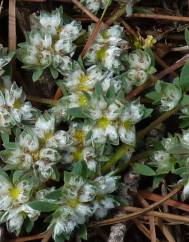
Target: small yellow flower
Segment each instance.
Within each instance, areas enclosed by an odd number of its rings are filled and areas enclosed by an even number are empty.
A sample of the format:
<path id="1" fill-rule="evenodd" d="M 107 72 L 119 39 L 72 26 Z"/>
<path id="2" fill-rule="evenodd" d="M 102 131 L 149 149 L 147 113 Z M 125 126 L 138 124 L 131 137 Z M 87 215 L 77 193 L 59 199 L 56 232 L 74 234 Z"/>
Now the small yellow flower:
<path id="1" fill-rule="evenodd" d="M 87 106 L 88 105 L 88 101 L 87 97 L 83 94 L 82 94 L 80 95 L 79 96 L 79 104 L 82 106 Z"/>
<path id="2" fill-rule="evenodd" d="M 21 192 L 20 188 L 16 186 L 12 187 L 9 191 L 10 197 L 14 200 L 16 200 L 19 196 Z"/>
<path id="3" fill-rule="evenodd" d="M 157 42 L 155 38 L 151 35 L 147 35 L 147 37 L 144 41 L 143 48 L 149 48 L 153 47 L 153 45 Z"/>
<path id="4" fill-rule="evenodd" d="M 107 119 L 109 118 L 103 117 L 102 118 L 98 120 L 97 125 L 99 128 L 105 128 L 109 125 L 110 121 Z"/>
<path id="5" fill-rule="evenodd" d="M 98 50 L 97 49 L 96 56 L 97 60 L 101 62 L 102 61 L 106 58 L 107 52 L 106 53 L 106 48 L 103 47 L 101 48 Z"/>
<path id="6" fill-rule="evenodd" d="M 81 144 L 83 144 L 85 138 L 85 134 L 84 131 L 80 130 L 76 130 L 73 136 L 74 136 L 75 140 Z"/>

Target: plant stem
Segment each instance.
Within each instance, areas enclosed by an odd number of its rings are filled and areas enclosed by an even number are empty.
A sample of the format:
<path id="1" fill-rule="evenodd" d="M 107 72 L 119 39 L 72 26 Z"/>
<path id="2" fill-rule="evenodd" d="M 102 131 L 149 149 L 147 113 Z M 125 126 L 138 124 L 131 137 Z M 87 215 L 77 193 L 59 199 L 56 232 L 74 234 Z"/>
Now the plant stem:
<path id="1" fill-rule="evenodd" d="M 30 101 L 40 103 L 49 105 L 54 106 L 57 104 L 57 101 L 52 99 L 42 98 L 33 96 L 27 95 L 27 99 Z"/>

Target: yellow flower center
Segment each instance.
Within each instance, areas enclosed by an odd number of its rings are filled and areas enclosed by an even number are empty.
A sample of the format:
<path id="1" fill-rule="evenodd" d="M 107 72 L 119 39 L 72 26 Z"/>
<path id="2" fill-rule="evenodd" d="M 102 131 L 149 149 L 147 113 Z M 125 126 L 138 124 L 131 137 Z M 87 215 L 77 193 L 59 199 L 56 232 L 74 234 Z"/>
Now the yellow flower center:
<path id="1" fill-rule="evenodd" d="M 22 101 L 20 99 L 16 99 L 13 105 L 13 108 L 18 109 L 20 109 L 22 106 Z"/>
<path id="2" fill-rule="evenodd" d="M 82 93 L 79 97 L 79 102 L 80 106 L 87 106 L 88 105 L 88 101 L 87 97 L 83 94 Z"/>
<path id="3" fill-rule="evenodd" d="M 85 135 L 84 131 L 80 130 L 76 130 L 78 131 L 75 131 L 74 136 L 75 140 L 81 144 L 83 143 L 85 136 Z"/>
<path id="4" fill-rule="evenodd" d="M 15 200 L 18 198 L 21 192 L 20 188 L 15 186 L 13 187 L 9 190 L 9 193 L 12 199 Z"/>
<path id="5" fill-rule="evenodd" d="M 133 125 L 132 121 L 128 120 L 126 121 L 125 121 L 123 125 L 124 125 L 125 129 L 129 129 L 133 127 Z"/>
<path id="6" fill-rule="evenodd" d="M 82 74 L 79 79 L 80 84 L 81 83 L 85 83 L 89 80 L 89 76 L 88 75 L 84 75 Z"/>
<path id="7" fill-rule="evenodd" d="M 73 199 L 68 201 L 68 206 L 70 206 L 72 208 L 76 208 L 78 205 L 79 201 L 77 199 Z"/>
<path id="8" fill-rule="evenodd" d="M 83 157 L 82 152 L 81 150 L 75 150 L 77 151 L 73 152 L 73 155 L 74 159 L 78 161 L 78 160 L 82 160 Z"/>
<path id="9" fill-rule="evenodd" d="M 87 82 L 89 81 L 89 76 L 88 75 L 84 75 L 82 74 L 79 79 L 80 84 L 78 86 L 78 91 L 86 91 L 90 90 L 89 86 L 87 86 Z"/>
<path id="10" fill-rule="evenodd" d="M 108 39 L 109 37 L 108 30 L 105 30 L 101 32 L 101 34 L 104 39 Z"/>
<path id="11" fill-rule="evenodd" d="M 107 53 L 106 52 L 106 48 L 103 47 L 99 49 L 96 53 L 96 57 L 98 61 L 103 61 L 106 57 Z"/>
<path id="12" fill-rule="evenodd" d="M 144 44 L 143 48 L 149 48 L 153 47 L 153 45 L 157 42 L 155 38 L 151 35 L 148 35 L 144 42 Z"/>
<path id="13" fill-rule="evenodd" d="M 32 157 L 34 162 L 38 160 L 39 160 L 39 151 L 35 151 L 37 152 L 32 153 Z"/>
<path id="14" fill-rule="evenodd" d="M 50 131 L 46 133 L 45 132 L 43 140 L 46 141 L 48 141 L 51 137 L 52 139 L 53 134 L 53 133 L 54 132 Z"/>
<path id="15" fill-rule="evenodd" d="M 108 118 L 104 117 L 102 117 L 102 118 L 98 120 L 97 125 L 97 127 L 102 128 L 106 128 L 109 124 L 110 122 Z"/>

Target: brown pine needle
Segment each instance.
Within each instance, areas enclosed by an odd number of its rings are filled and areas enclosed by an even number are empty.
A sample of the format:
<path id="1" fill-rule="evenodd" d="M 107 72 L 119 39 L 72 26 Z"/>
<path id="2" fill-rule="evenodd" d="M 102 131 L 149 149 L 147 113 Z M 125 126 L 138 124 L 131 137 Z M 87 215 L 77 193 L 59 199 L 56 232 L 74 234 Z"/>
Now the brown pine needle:
<path id="1" fill-rule="evenodd" d="M 158 20 L 176 21 L 181 22 L 189 22 L 189 17 L 181 16 L 173 16 L 169 15 L 155 14 L 147 14 L 139 13 L 135 13 L 129 17 L 127 18 L 144 18 Z"/>
<path id="2" fill-rule="evenodd" d="M 174 207 L 181 210 L 186 211 L 184 212 L 189 212 L 189 205 L 178 201 L 172 199 L 167 199 L 169 200 L 165 201 L 165 204 L 169 206 Z M 161 200 L 163 197 L 160 195 L 153 193 L 142 191 L 138 193 L 144 198 L 148 200 L 156 202 L 157 201 Z"/>

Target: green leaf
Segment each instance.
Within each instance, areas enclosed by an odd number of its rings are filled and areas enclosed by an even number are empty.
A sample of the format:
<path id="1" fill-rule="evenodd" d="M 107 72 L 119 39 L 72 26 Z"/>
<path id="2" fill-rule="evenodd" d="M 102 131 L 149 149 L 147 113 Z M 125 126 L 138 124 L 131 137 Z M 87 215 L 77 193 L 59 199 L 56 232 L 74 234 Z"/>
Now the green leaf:
<path id="1" fill-rule="evenodd" d="M 153 109 L 149 108 L 144 108 L 143 120 L 144 119 L 150 117 L 153 111 Z"/>
<path id="2" fill-rule="evenodd" d="M 141 175 L 148 176 L 155 176 L 156 174 L 154 170 L 148 166 L 143 164 L 138 164 L 136 163 L 133 168 L 134 168 L 135 171 Z"/>
<path id="3" fill-rule="evenodd" d="M 188 167 L 180 167 L 182 168 L 175 169 L 174 174 L 181 176 L 181 177 L 185 174 L 186 174 L 188 169 L 186 168 Z"/>
<path id="4" fill-rule="evenodd" d="M 181 100 L 180 104 L 184 106 L 187 105 L 189 105 L 189 95 L 184 95 L 182 99 Z"/>
<path id="5" fill-rule="evenodd" d="M 150 99 L 154 101 L 154 103 L 159 102 L 161 98 L 161 95 L 155 91 L 154 91 L 147 93 L 145 96 Z"/>
<path id="6" fill-rule="evenodd" d="M 180 80 L 180 84 L 183 91 L 188 91 L 189 89 L 189 61 L 187 61 L 185 65 L 183 67 L 181 71 Z"/>
<path id="7" fill-rule="evenodd" d="M 149 54 L 151 58 L 151 64 L 152 62 L 151 66 L 152 64 L 151 68 L 153 68 L 153 72 L 151 73 L 153 73 L 157 70 L 154 68 L 155 64 L 155 58 L 154 53 L 151 48 L 146 48 L 145 51 Z M 149 72 L 149 74 L 150 74 L 150 73 Z"/>
<path id="8" fill-rule="evenodd" d="M 32 80 L 35 82 L 41 77 L 43 73 L 43 69 L 39 69 L 35 71 L 34 71 L 32 75 Z"/>
<path id="9" fill-rule="evenodd" d="M 59 200 L 57 199 L 61 198 L 62 194 L 62 189 L 60 188 L 56 190 L 51 192 L 46 195 L 46 198 L 50 199 Z"/>
<path id="10" fill-rule="evenodd" d="M 95 93 L 98 97 L 99 96 L 103 94 L 103 90 L 101 84 L 102 83 L 97 82 L 95 86 Z"/>
<path id="11" fill-rule="evenodd" d="M 27 233 L 30 233 L 32 230 L 34 225 L 34 221 L 31 220 L 27 217 L 25 220 L 25 228 Z"/>
<path id="12" fill-rule="evenodd" d="M 156 176 L 153 178 L 153 185 L 152 186 L 153 190 L 159 187 L 160 183 L 164 180 L 164 176 L 160 175 Z"/>
<path id="13" fill-rule="evenodd" d="M 78 59 L 78 62 L 83 71 L 85 70 L 84 64 L 82 58 L 80 56 Z"/>
<path id="14" fill-rule="evenodd" d="M 21 179 L 21 178 L 24 174 L 24 172 L 19 170 L 16 170 L 13 174 L 13 182 L 14 184 L 18 183 Z"/>
<path id="15" fill-rule="evenodd" d="M 72 171 L 74 175 L 78 175 L 83 177 L 86 178 L 88 173 L 88 171 L 86 163 L 83 161 L 79 161 L 75 163 L 73 167 L 73 170 Z"/>
<path id="16" fill-rule="evenodd" d="M 4 170 L 0 168 L 0 176 L 4 177 L 6 180 L 10 181 L 10 179 L 8 175 Z"/>
<path id="17" fill-rule="evenodd" d="M 51 212 L 56 210 L 59 206 L 57 204 L 43 201 L 31 201 L 33 202 L 29 202 L 28 205 L 32 208 L 41 212 Z"/>
<path id="18" fill-rule="evenodd" d="M 51 76 L 52 74 L 53 79 L 57 79 L 59 74 L 57 70 L 53 68 L 50 68 Z"/>
<path id="19" fill-rule="evenodd" d="M 87 240 L 87 229 L 86 225 L 81 225 L 78 232 L 79 233 L 79 237 L 84 240 Z"/>
<path id="20" fill-rule="evenodd" d="M 110 86 L 110 87 L 107 92 L 106 97 L 109 99 L 115 99 L 115 90 L 114 86 Z"/>
<path id="21" fill-rule="evenodd" d="M 186 27 L 185 31 L 184 36 L 185 34 L 185 39 L 188 46 L 189 46 L 189 31 Z"/>
<path id="22" fill-rule="evenodd" d="M 67 114 L 75 118 L 89 118 L 89 117 L 85 110 L 82 109 L 84 108 L 78 107 L 76 108 L 71 108 L 67 110 Z"/>

